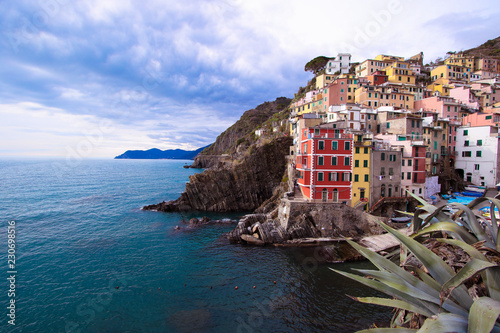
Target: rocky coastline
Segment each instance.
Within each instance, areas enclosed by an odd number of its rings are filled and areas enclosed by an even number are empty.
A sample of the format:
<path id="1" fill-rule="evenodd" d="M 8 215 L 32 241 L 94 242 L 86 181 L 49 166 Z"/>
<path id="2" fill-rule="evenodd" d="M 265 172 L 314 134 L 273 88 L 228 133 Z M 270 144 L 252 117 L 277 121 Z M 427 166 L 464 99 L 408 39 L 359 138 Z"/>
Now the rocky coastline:
<path id="1" fill-rule="evenodd" d="M 184 191 L 178 199 L 142 207 L 143 209 L 164 212 L 195 211 L 216 212 L 253 212 L 238 221 L 235 228 L 224 236 L 232 243 L 262 246 L 286 246 L 315 248 L 327 262 L 338 262 L 358 259 L 360 255 L 348 245 L 345 239 L 359 240 L 368 235 L 377 235 L 382 233 L 382 228 L 375 222 L 379 220 L 387 222 L 387 218 L 375 217 L 360 210 L 340 203 L 312 203 L 305 200 L 295 190 L 296 173 L 288 158 L 293 141 L 287 134 L 288 130 L 285 122 L 280 128 L 278 120 L 288 118 L 285 104 L 290 102 L 280 98 L 273 102 L 267 102 L 245 113 L 240 120 L 219 136 L 214 144 L 206 149 L 195 158 L 191 168 L 203 168 L 203 172 L 191 175 Z M 204 217 L 187 222 L 188 228 L 212 223 Z M 261 128 L 264 134 L 258 137 L 254 133 L 256 128 Z"/>

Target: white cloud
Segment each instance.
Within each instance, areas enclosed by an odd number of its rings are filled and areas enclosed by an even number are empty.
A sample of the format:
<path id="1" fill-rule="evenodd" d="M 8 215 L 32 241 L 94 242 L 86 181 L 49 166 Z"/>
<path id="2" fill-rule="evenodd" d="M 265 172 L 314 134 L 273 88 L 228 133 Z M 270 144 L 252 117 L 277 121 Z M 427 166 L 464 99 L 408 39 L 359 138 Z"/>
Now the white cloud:
<path id="1" fill-rule="evenodd" d="M 304 63 L 319 55 L 333 56 L 349 47 L 356 62 L 384 53 L 409 57 L 423 50 L 427 62 L 449 51 L 470 48 L 498 35 L 500 31 L 496 22 L 499 10 L 494 1 L 477 0 L 472 7 L 467 0 L 409 2 L 404 0 L 335 2 L 328 0 L 305 2 L 301 0 L 279 1 L 256 0 L 252 1 L 234 0 L 153 1 L 121 0 L 73 2 L 58 0 L 54 2 L 10 2 L 0 16 L 2 23 L 0 30 L 7 38 L 15 36 L 16 47 L 11 47 L 12 38 L 4 41 L 6 47 L 0 55 L 0 107 L 1 153 L 11 149 L 28 154 L 65 154 L 65 144 L 73 147 L 86 140 L 82 129 L 97 129 L 101 120 L 112 119 L 114 128 L 91 153 L 96 156 L 113 156 L 128 149 L 167 148 L 183 147 L 195 148 L 213 141 L 218 134 L 234 122 L 244 110 L 280 96 L 290 96 L 312 76 L 303 71 Z M 33 18 L 36 13 L 45 13 L 46 20 L 34 25 Z M 55 7 L 47 7 L 49 3 L 58 3 Z"/>

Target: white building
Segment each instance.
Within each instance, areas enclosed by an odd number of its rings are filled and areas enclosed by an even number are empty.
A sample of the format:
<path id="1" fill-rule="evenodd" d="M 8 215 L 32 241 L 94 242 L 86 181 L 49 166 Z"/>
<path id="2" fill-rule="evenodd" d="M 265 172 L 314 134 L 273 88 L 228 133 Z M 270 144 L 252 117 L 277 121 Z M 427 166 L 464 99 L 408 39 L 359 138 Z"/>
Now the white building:
<path id="1" fill-rule="evenodd" d="M 498 127 L 490 126 L 478 126 L 476 127 L 461 127 L 457 129 L 456 156 L 455 168 L 459 174 L 463 176 L 464 180 L 471 182 L 476 185 L 495 187 L 500 181 L 499 154 L 500 156 L 499 134 Z"/>
<path id="2" fill-rule="evenodd" d="M 331 105 L 327 112 L 326 123 L 335 122 L 345 122 L 345 128 L 348 128 L 356 130 L 360 130 L 365 128 L 365 115 L 360 113 L 362 109 L 359 105 L 353 104 L 344 104 L 340 105 Z"/>
<path id="3" fill-rule="evenodd" d="M 334 74 L 338 72 L 340 72 L 340 74 L 345 74 L 349 73 L 350 68 L 351 64 L 351 54 L 347 53 L 339 53 L 336 58 L 332 58 L 327 62 L 325 73 L 328 74 Z"/>

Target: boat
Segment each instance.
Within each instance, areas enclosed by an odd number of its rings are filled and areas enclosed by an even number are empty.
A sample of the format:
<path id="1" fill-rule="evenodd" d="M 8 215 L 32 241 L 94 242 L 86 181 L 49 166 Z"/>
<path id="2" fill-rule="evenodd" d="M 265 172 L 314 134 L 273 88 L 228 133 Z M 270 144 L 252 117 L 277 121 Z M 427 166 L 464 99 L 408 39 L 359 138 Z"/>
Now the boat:
<path id="1" fill-rule="evenodd" d="M 394 217 L 390 219 L 391 222 L 396 223 L 407 223 L 411 222 L 413 218 L 410 216 L 405 216 L 403 217 Z"/>

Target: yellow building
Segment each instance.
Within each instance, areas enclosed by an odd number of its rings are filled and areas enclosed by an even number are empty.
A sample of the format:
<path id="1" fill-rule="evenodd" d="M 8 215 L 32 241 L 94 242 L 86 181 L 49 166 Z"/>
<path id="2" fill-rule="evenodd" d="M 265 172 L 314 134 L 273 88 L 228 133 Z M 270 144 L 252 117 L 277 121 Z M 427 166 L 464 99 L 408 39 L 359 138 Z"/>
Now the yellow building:
<path id="1" fill-rule="evenodd" d="M 439 79 L 458 80 L 464 80 L 468 81 L 470 76 L 474 71 L 470 68 L 454 65 L 443 65 L 437 67 L 431 71 L 431 78 L 434 82 Z"/>
<path id="2" fill-rule="evenodd" d="M 389 82 L 410 84 L 414 85 L 416 79 L 414 74 L 410 68 L 410 64 L 403 61 L 395 61 L 389 66 L 385 69 L 385 72 L 388 77 Z"/>
<path id="3" fill-rule="evenodd" d="M 444 61 L 446 65 L 452 65 L 465 67 L 470 69 L 473 70 L 475 65 L 475 57 L 471 55 L 470 56 L 466 55 L 462 52 L 458 52 L 460 53 L 453 54 L 448 58 Z"/>
<path id="4" fill-rule="evenodd" d="M 385 70 L 385 68 L 392 64 L 393 60 L 385 60 L 367 59 L 355 68 L 355 72 L 357 77 L 364 77 L 373 73 L 380 70 Z"/>
<path id="5" fill-rule="evenodd" d="M 376 108 L 382 106 L 392 106 L 397 108 L 412 109 L 414 108 L 415 95 L 400 87 L 388 86 L 360 86 L 355 92 L 355 103 L 368 107 Z"/>
<path id="6" fill-rule="evenodd" d="M 368 208 L 369 197 L 370 191 L 371 177 L 370 173 L 372 141 L 371 135 L 355 135 L 353 155 L 353 171 L 352 194 L 351 207 L 358 207 L 366 202 L 365 209 Z"/>
<path id="7" fill-rule="evenodd" d="M 323 88 L 329 84 L 334 80 L 336 76 L 332 75 L 322 74 L 316 77 L 316 82 L 315 89 L 318 90 Z"/>
<path id="8" fill-rule="evenodd" d="M 375 60 L 390 61 L 403 61 L 405 60 L 404 57 L 394 56 L 390 55 L 386 55 L 380 54 L 375 57 Z"/>
<path id="9" fill-rule="evenodd" d="M 448 79 L 439 79 L 427 86 L 427 89 L 431 91 L 433 93 L 437 91 L 439 92 L 441 96 L 449 96 L 449 91 L 454 88 L 455 88 L 455 84 L 450 84 L 450 80 Z"/>

